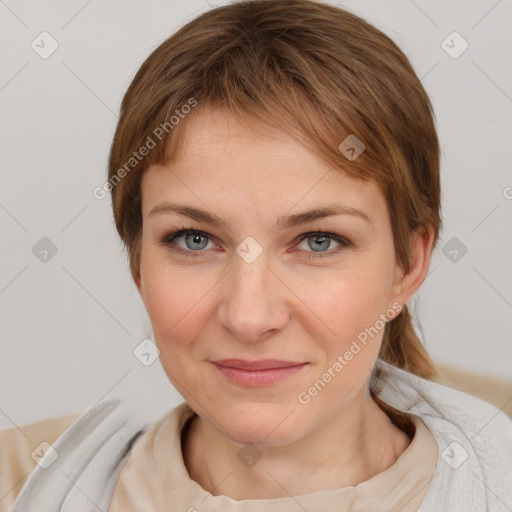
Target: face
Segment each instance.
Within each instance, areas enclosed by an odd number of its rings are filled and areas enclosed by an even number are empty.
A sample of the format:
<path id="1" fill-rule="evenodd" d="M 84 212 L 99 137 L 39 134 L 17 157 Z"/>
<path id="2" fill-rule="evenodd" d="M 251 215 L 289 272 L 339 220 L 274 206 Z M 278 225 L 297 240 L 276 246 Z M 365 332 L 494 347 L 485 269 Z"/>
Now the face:
<path id="1" fill-rule="evenodd" d="M 162 365 L 170 380 L 193 409 L 220 433 L 239 443 L 286 444 L 315 432 L 341 413 L 363 395 L 380 348 L 385 321 L 398 314 L 403 299 L 396 281 L 402 274 L 395 258 L 389 213 L 383 195 L 376 185 L 347 177 L 339 170 L 330 168 L 282 132 L 257 124 L 242 124 L 222 110 L 189 118 L 186 134 L 179 158 L 165 166 L 150 166 L 142 181 L 143 234 L 139 290 L 151 321 Z M 262 362 L 260 371 L 226 359 L 236 359 L 251 363 L 272 360 L 279 363 Z M 335 214 L 327 216 L 298 214 L 330 207 Z M 176 205 L 190 208 L 178 213 Z M 192 230 L 174 236 L 180 229 Z"/>

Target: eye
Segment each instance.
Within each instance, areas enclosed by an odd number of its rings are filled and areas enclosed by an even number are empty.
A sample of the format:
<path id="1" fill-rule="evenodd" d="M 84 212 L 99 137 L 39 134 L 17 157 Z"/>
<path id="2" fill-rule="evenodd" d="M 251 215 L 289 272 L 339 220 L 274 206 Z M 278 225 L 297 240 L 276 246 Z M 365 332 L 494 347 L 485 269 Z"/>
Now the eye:
<path id="1" fill-rule="evenodd" d="M 306 233 L 300 236 L 300 243 L 307 241 L 306 246 L 312 249 L 312 252 L 306 251 L 305 258 L 317 258 L 332 255 L 339 252 L 345 248 L 349 247 L 353 244 L 345 238 L 335 233 L 319 231 L 317 232 L 312 232 Z M 333 239 L 339 245 L 335 249 L 328 251 L 332 244 Z"/>
<path id="2" fill-rule="evenodd" d="M 349 240 L 335 233 L 320 231 L 305 233 L 299 236 L 299 241 L 298 248 L 305 240 L 309 241 L 298 251 L 305 253 L 302 257 L 309 258 L 317 258 L 331 256 L 339 252 L 344 249 L 353 245 Z M 187 257 L 199 257 L 204 253 L 211 235 L 204 232 L 183 226 L 181 230 L 173 231 L 165 235 L 159 242 L 174 252 Z M 339 245 L 331 250 L 332 241 Z M 183 239 L 182 246 L 176 244 L 179 239 Z M 313 250 L 308 252 L 308 248 Z"/>
<path id="3" fill-rule="evenodd" d="M 193 257 L 200 256 L 200 254 L 193 254 L 204 252 L 201 250 L 205 249 L 208 243 L 207 240 L 211 237 L 207 233 L 189 228 L 184 227 L 180 230 L 171 232 L 165 235 L 160 241 L 160 243 L 166 246 L 173 251 L 179 254 L 189 257 Z M 179 239 L 183 239 L 184 247 L 181 247 L 175 243 Z"/>

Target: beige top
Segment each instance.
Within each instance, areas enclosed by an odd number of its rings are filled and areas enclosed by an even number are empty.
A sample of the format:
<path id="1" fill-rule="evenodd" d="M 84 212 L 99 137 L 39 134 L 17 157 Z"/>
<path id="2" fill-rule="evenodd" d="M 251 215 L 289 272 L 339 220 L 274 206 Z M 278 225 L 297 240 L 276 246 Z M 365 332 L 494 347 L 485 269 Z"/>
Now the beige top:
<path id="1" fill-rule="evenodd" d="M 436 441 L 419 416 L 412 415 L 416 431 L 411 443 L 394 464 L 385 471 L 358 485 L 284 498 L 236 501 L 224 495 L 214 496 L 206 491 L 190 477 L 185 466 L 181 449 L 181 436 L 184 425 L 195 414 L 185 401 L 165 415 L 137 440 L 120 473 L 108 512 L 138 512 L 161 511 L 178 510 L 185 512 L 241 511 L 248 512 L 301 512 L 305 510 L 319 512 L 368 512 L 390 511 L 411 512 L 417 511 L 428 489 L 437 462 L 438 448 Z M 0 512 L 10 511 L 17 496 L 36 464 L 40 443 L 54 443 L 63 432 L 86 411 L 72 414 L 0 431 Z"/>
<path id="2" fill-rule="evenodd" d="M 189 476 L 183 459 L 181 447 L 181 433 L 186 422 L 194 413 L 184 401 L 151 427 L 136 443 L 120 474 L 108 512 L 165 511 L 172 503 L 172 509 L 187 512 L 239 511 L 252 512 L 301 512 L 305 510 L 319 512 L 369 512 L 388 511 L 413 512 L 417 511 L 427 491 L 437 463 L 438 444 L 419 416 L 412 415 L 416 431 L 411 443 L 394 464 L 385 471 L 358 485 L 277 499 L 256 499 L 236 501 L 227 496 L 210 494 Z"/>

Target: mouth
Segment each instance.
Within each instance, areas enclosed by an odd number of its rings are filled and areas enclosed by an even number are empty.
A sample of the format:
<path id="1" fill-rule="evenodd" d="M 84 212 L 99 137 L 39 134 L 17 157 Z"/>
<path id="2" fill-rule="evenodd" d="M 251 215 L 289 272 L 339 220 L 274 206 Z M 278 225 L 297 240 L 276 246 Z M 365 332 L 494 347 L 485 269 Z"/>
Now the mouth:
<path id="1" fill-rule="evenodd" d="M 304 362 L 296 362 L 277 360 L 269 360 L 249 361 L 238 359 L 222 359 L 224 360 L 210 361 L 228 380 L 241 385 L 250 386 L 267 386 L 284 380 L 296 374 L 306 367 L 310 363 Z"/>

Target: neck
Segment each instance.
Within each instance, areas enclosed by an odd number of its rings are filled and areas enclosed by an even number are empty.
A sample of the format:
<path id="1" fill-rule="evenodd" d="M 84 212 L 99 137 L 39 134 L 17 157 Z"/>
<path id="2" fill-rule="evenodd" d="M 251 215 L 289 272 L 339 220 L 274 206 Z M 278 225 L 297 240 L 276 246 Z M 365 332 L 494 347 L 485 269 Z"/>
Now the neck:
<path id="1" fill-rule="evenodd" d="M 199 416 L 194 417 L 183 441 L 183 458 L 189 474 L 202 488 L 215 495 L 226 495 L 237 501 L 248 499 L 275 499 L 356 485 L 384 471 L 393 464 L 412 441 L 407 435 L 395 426 L 369 395 L 365 394 L 361 399 L 355 400 L 341 413 L 316 431 L 289 444 L 278 446 L 257 446 L 261 457 L 256 464 L 247 467 L 241 464 L 237 455 L 242 445 L 234 442 L 222 435 Z"/>

